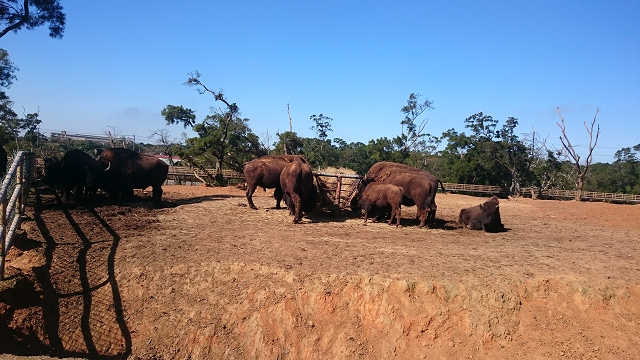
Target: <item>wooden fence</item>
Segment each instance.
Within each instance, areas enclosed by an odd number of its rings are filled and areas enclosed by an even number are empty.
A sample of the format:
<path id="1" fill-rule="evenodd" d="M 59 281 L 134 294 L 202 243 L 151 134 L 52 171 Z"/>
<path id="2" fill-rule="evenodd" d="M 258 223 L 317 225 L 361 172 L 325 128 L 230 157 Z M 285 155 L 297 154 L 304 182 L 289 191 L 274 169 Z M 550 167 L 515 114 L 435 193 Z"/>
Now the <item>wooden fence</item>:
<path id="1" fill-rule="evenodd" d="M 509 188 L 503 187 L 467 184 L 443 183 L 446 190 L 455 193 L 481 194 L 506 196 L 511 195 Z M 564 200 L 575 199 L 577 195 L 577 191 L 573 190 L 541 189 L 533 187 L 522 188 L 521 192 L 524 197 L 531 197 L 543 199 L 559 199 Z M 612 193 L 588 192 L 582 191 L 581 200 L 586 201 L 601 201 L 625 203 L 640 203 L 640 195 Z"/>
<path id="2" fill-rule="evenodd" d="M 1 223 L 0 236 L 0 280 L 4 280 L 5 257 L 12 245 L 16 231 L 20 228 L 21 220 L 35 167 L 35 155 L 29 152 L 21 151 L 16 154 L 10 167 L 5 176 L 0 189 L 0 219 Z"/>
<path id="3" fill-rule="evenodd" d="M 202 183 L 205 176 L 207 171 L 210 175 L 215 177 L 217 174 L 217 169 L 206 169 L 206 171 L 185 167 L 173 166 L 169 166 L 167 181 L 172 180 L 176 183 L 186 183 L 190 182 L 192 185 L 197 182 Z M 224 179 L 228 180 L 239 180 L 244 179 L 244 174 L 228 169 L 223 169 L 221 172 Z"/>

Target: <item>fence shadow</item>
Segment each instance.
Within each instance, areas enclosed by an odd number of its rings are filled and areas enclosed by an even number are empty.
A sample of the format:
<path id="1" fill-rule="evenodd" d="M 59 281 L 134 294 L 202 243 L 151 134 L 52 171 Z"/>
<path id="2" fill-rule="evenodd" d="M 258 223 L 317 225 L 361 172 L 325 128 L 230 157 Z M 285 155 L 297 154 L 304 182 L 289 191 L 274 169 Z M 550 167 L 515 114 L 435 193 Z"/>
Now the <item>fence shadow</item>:
<path id="1" fill-rule="evenodd" d="M 68 208 L 57 195 L 49 201 L 55 202 L 55 207 L 45 204 L 39 190 L 36 187 L 33 220 L 44 241 L 44 265 L 33 268 L 33 272 L 41 290 L 40 294 L 44 332 L 48 341 L 47 354 L 59 357 L 81 357 L 115 359 L 128 357 L 131 353 L 131 335 L 124 319 L 122 302 L 115 274 L 115 256 L 121 238 L 103 218 L 92 208 Z M 29 354 L 28 349 L 17 348 L 16 354 L 25 355 Z M 31 355 L 39 355 L 43 350 L 37 350 Z"/>

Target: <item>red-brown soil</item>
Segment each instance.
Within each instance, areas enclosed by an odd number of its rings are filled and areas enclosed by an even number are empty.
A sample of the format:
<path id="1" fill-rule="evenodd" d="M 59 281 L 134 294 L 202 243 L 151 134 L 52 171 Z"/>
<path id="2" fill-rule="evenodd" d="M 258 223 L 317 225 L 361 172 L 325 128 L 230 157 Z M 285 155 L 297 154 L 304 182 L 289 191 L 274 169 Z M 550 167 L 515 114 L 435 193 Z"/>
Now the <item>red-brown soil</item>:
<path id="1" fill-rule="evenodd" d="M 258 191 L 253 199 L 260 210 L 248 209 L 243 191 L 232 187 L 220 188 L 165 186 L 164 208 L 154 209 L 148 195 L 126 206 L 98 204 L 92 207 L 62 203 L 43 189 L 35 190 L 23 223 L 24 233 L 7 256 L 7 277 L 0 292 L 0 354 L 150 359 L 412 359 L 640 359 L 640 206 L 525 199 L 501 200 L 500 209 L 507 232 L 488 233 L 460 228 L 456 223 L 459 209 L 484 202 L 483 198 L 452 194 L 438 194 L 438 224 L 419 230 L 415 225 L 415 208 L 403 208 L 403 222 L 399 228 L 382 223 L 363 224 L 362 217 L 315 213 L 296 226 L 287 210 L 275 210 L 271 192 Z"/>

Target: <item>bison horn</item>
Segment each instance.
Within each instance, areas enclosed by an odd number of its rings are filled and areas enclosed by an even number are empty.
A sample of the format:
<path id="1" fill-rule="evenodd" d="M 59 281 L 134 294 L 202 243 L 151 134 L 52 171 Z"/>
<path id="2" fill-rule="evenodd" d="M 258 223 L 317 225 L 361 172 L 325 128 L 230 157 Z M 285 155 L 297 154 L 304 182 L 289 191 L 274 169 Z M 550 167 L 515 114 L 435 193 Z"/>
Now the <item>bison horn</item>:
<path id="1" fill-rule="evenodd" d="M 103 170 L 105 172 L 109 170 L 110 169 L 110 165 L 111 165 L 109 161 L 108 164 L 107 168 Z"/>

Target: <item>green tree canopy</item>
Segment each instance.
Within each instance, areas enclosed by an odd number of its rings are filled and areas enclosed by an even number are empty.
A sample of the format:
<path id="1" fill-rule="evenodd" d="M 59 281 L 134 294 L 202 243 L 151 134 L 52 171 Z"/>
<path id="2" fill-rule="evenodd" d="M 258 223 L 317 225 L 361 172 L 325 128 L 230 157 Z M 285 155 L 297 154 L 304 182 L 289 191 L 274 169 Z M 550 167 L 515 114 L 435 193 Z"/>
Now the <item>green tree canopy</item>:
<path id="1" fill-rule="evenodd" d="M 58 0 L 2 0 L 0 6 L 0 38 L 12 31 L 15 32 L 23 28 L 31 30 L 46 24 L 49 24 L 49 36 L 53 38 L 62 38 L 64 32 L 66 20 L 66 16 L 63 12 L 63 8 Z"/>

